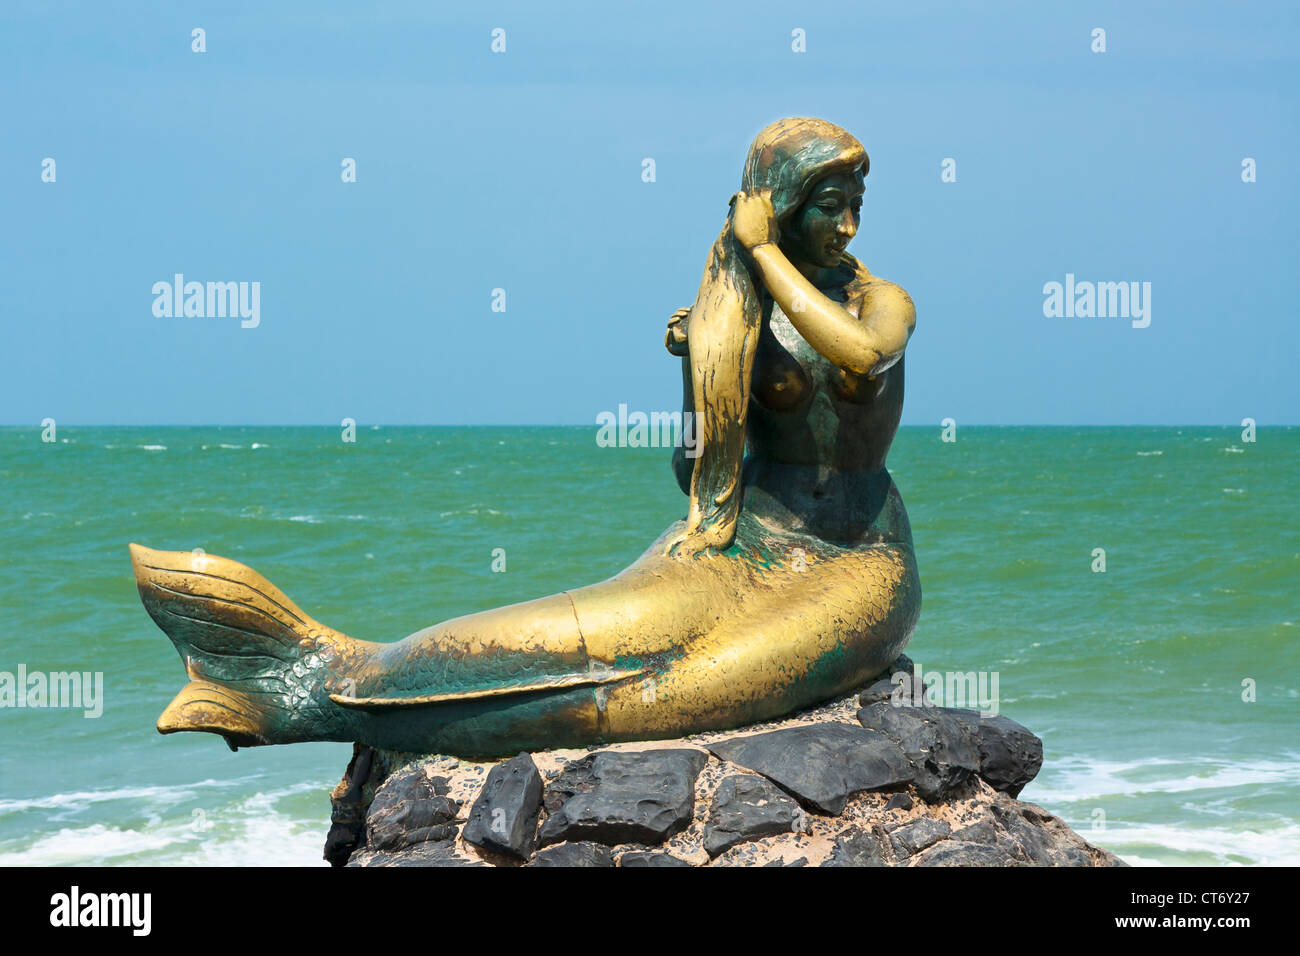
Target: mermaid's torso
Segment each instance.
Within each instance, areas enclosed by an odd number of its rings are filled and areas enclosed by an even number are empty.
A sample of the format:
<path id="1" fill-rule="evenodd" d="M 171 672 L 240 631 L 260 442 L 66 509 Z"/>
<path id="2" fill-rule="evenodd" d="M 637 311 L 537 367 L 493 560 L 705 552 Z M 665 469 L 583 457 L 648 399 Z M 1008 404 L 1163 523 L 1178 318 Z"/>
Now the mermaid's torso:
<path id="1" fill-rule="evenodd" d="M 873 377 L 853 375 L 830 362 L 805 341 L 778 306 L 767 298 L 753 376 L 747 423 L 748 452 L 743 473 L 744 490 L 743 510 L 770 531 L 808 535 L 840 546 L 855 547 L 890 541 L 911 543 L 910 530 L 901 500 L 884 463 L 899 423 L 904 395 L 904 360 Z M 853 310 L 842 283 L 823 291 Z"/>

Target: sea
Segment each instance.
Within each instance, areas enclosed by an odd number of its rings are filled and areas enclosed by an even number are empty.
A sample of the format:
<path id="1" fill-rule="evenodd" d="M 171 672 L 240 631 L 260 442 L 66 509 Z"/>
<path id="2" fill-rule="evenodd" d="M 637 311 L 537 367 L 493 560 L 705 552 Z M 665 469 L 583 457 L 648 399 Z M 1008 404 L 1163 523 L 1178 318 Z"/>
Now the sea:
<path id="1" fill-rule="evenodd" d="M 222 554 L 257 568 L 317 619 L 355 637 L 392 641 L 440 620 L 601 580 L 629 564 L 685 507 L 664 448 L 601 447 L 593 427 L 361 427 L 349 443 L 340 429 L 321 427 L 60 427 L 0 428 L 0 675 L 77 671 L 100 676 L 102 691 L 92 707 L 0 707 L 0 865 L 321 865 L 332 789 L 350 759 L 349 743 L 317 743 L 230 751 L 218 736 L 157 734 L 154 720 L 186 681 L 181 659 L 138 602 L 126 545 Z M 1032 729 L 1045 743 L 1043 770 L 1020 796 L 1060 816 L 1087 839 L 1135 865 L 1300 865 L 1300 536 L 1296 492 L 1300 428 L 1174 427 L 963 427 L 947 433 L 937 427 L 903 427 L 888 460 L 911 517 L 924 594 L 921 617 L 907 652 L 927 674 L 981 674 L 998 699 L 979 702 Z"/>

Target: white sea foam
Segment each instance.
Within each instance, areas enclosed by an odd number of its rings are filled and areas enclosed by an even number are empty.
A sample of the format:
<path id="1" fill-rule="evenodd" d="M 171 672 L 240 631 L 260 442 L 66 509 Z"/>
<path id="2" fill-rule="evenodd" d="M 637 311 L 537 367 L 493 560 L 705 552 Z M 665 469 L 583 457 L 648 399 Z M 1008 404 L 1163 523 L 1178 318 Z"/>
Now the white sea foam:
<path id="1" fill-rule="evenodd" d="M 1051 771 L 1030 784 L 1024 795 L 1026 799 L 1045 805 L 1069 804 L 1115 796 L 1139 796 L 1145 793 L 1175 793 L 1282 783 L 1300 785 L 1300 760 L 1290 761 L 1252 760 L 1248 761 L 1208 760 L 1194 765 L 1181 760 L 1151 759 L 1128 761 L 1110 761 L 1080 758 L 1058 758 L 1051 761 Z M 1156 767 L 1170 767 L 1169 775 L 1156 777 L 1149 771 Z"/>
<path id="2" fill-rule="evenodd" d="M 1212 827 L 1188 828 L 1163 824 L 1124 826 L 1111 824 L 1104 831 L 1080 830 L 1080 834 L 1090 841 L 1111 851 L 1132 865 L 1160 866 L 1163 862 L 1149 856 L 1153 847 L 1163 848 L 1176 856 L 1172 862 L 1177 863 L 1177 856 L 1211 856 L 1218 865 L 1240 865 L 1293 866 L 1300 864 L 1300 826 L 1289 824 L 1258 831 Z"/>
<path id="3" fill-rule="evenodd" d="M 99 803 L 123 800 L 139 800 L 170 803 L 193 798 L 198 790 L 228 788 L 239 785 L 240 781 L 221 782 L 211 779 L 180 786 L 159 785 L 142 787 L 132 787 L 62 793 L 26 799 L 0 800 L 0 814 L 36 809 L 51 810 L 80 810 Z"/>
<path id="4" fill-rule="evenodd" d="M 212 807 L 199 818 L 180 809 L 176 802 L 193 797 L 193 792 L 183 788 L 140 788 L 143 794 L 165 789 L 174 799 L 144 826 L 136 828 L 97 824 L 65 828 L 41 836 L 27 846 L 11 844 L 0 848 L 0 866 L 101 865 L 156 865 L 257 866 L 324 865 L 321 857 L 328 818 L 297 819 L 276 807 L 282 799 L 306 792 L 328 792 L 329 783 L 315 782 L 252 795 L 227 804 Z M 85 795 L 68 794 L 46 798 L 46 802 Z M 122 795 L 132 791 L 113 791 Z"/>
<path id="5" fill-rule="evenodd" d="M 1163 455 L 1163 451 L 1159 450 L 1153 451 L 1141 451 L 1137 452 L 1137 456 L 1158 456 Z"/>
<path id="6" fill-rule="evenodd" d="M 15 850 L 0 850 L 0 866 L 51 866 L 90 865 L 106 863 L 130 854 L 156 852 L 164 848 L 174 841 L 174 836 L 161 830 L 150 831 L 126 830 L 97 824 L 86 827 L 62 829 L 39 839 L 29 847 Z"/>
<path id="7" fill-rule="evenodd" d="M 1171 759 L 1112 761 L 1083 758 L 1056 758 L 1049 763 L 1051 769 L 1027 786 L 1020 798 L 1042 805 L 1071 823 L 1084 838 L 1111 851 L 1132 865 L 1170 865 L 1213 861 L 1217 864 L 1300 865 L 1300 826 L 1292 819 L 1273 814 L 1241 816 L 1239 800 L 1259 787 L 1300 786 L 1300 763 L 1294 754 L 1283 753 L 1279 759 L 1182 761 Z M 1192 823 L 1123 822 L 1110 807 L 1104 830 L 1091 828 L 1092 816 L 1102 801 L 1141 797 L 1184 793 L 1192 795 L 1178 806 Z M 1223 824 L 1202 825 L 1206 816 Z M 1224 791 L 1217 799 L 1206 792 Z"/>

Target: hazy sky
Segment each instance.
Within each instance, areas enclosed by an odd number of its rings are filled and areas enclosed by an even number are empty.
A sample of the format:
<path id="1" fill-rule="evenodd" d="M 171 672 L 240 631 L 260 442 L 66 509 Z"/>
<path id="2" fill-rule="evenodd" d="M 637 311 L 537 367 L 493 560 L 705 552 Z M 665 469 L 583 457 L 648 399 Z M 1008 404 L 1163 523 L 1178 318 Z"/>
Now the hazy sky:
<path id="1" fill-rule="evenodd" d="M 914 296 L 919 322 L 909 350 L 905 423 L 1187 423 L 1300 423 L 1297 192 L 1300 32 L 1293 4 L 1216 3 L 758 3 L 542 4 L 314 3 L 5 3 L 0 9 L 0 257 L 0 423 L 124 423 L 593 423 L 600 410 L 679 408 L 680 367 L 661 345 L 668 314 L 691 301 L 754 133 L 782 115 L 820 115 L 863 140 L 872 159 L 862 228 L 850 251 Z M 153 287 L 181 272 L 187 281 L 261 283 L 257 327 L 234 318 L 156 317 Z M 1150 283 L 1149 326 L 1136 329 L 1129 317 L 1045 317 L 1044 284 L 1075 281 Z M 343 159 L 356 160 L 356 183 L 341 182 Z M 206 53 L 192 52 L 192 29 L 205 29 Z M 491 52 L 493 28 L 505 29 L 505 53 Z M 1241 181 L 1246 157 L 1255 160 L 1257 182 Z M 1106 52 L 1094 53 L 1093 28 L 1105 29 Z M 492 311 L 493 289 L 505 289 L 505 312 Z M 946 158 L 955 160 L 956 182 L 941 181 Z M 794 30 L 804 30 L 806 53 L 792 51 Z M 642 181 L 644 159 L 654 159 L 655 182 Z M 54 159 L 54 183 L 42 181 L 44 159 Z"/>

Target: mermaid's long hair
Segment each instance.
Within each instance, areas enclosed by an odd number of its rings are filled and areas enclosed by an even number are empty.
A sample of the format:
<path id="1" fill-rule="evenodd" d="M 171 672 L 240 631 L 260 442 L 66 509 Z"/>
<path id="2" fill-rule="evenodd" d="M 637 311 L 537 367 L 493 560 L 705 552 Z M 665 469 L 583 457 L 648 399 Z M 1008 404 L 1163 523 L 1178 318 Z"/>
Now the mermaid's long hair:
<path id="1" fill-rule="evenodd" d="M 741 503 L 740 477 L 745 447 L 745 421 L 762 311 L 760 292 L 742 247 L 733 234 L 730 214 L 710 252 L 700 289 L 687 321 L 687 329 L 697 448 L 690 486 L 690 509 L 685 535 L 701 534 L 705 543 L 719 550 L 732 545 Z M 740 186 L 746 192 L 769 189 L 777 220 L 782 229 L 807 198 L 814 184 L 831 173 L 869 169 L 868 155 L 860 142 L 845 130 L 821 119 L 789 118 L 770 125 L 759 133 L 749 150 Z"/>

